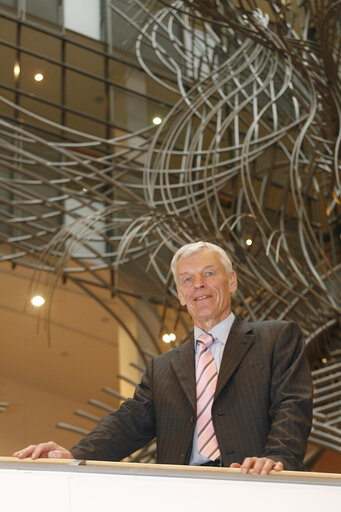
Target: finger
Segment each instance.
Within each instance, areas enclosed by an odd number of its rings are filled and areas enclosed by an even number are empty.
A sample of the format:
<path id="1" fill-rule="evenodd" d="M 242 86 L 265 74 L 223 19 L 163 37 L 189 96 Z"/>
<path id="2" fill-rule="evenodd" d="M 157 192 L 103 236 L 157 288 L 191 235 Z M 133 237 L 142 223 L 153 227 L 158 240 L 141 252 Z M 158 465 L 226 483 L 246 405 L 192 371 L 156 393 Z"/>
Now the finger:
<path id="1" fill-rule="evenodd" d="M 284 470 L 284 466 L 283 462 L 280 461 L 276 462 L 271 459 L 265 459 L 265 463 L 261 471 L 261 474 L 264 475 L 269 474 L 271 470 L 280 471 Z"/>
<path id="2" fill-rule="evenodd" d="M 265 463 L 266 459 L 262 458 L 255 458 L 253 461 L 253 473 L 256 474 L 260 474 L 262 470 Z"/>
<path id="3" fill-rule="evenodd" d="M 284 465 L 282 461 L 278 461 L 275 465 L 273 469 L 276 471 L 280 471 L 284 470 Z"/>
<path id="4" fill-rule="evenodd" d="M 57 444 L 51 441 L 47 442 L 46 442 L 38 444 L 33 451 L 31 457 L 33 460 L 39 458 L 44 457 L 48 457 L 49 452 L 58 448 L 60 448 Z"/>
<path id="5" fill-rule="evenodd" d="M 49 458 L 68 459 L 73 459 L 73 457 L 71 453 L 69 451 L 65 450 L 55 450 L 49 452 L 48 455 Z"/>
<path id="6" fill-rule="evenodd" d="M 36 445 L 28 445 L 30 446 L 26 447 L 25 448 L 13 453 L 13 456 L 23 459 L 31 456 L 32 453 L 36 447 Z"/>
<path id="7" fill-rule="evenodd" d="M 275 461 L 274 461 L 270 459 L 265 459 L 263 465 L 263 466 L 261 469 L 260 474 L 265 475 L 269 474 L 276 464 Z"/>
<path id="8" fill-rule="evenodd" d="M 244 473 L 248 473 L 251 468 L 253 468 L 255 463 L 257 459 L 256 457 L 246 457 L 243 462 L 241 466 L 241 471 Z"/>
<path id="9" fill-rule="evenodd" d="M 241 468 L 241 464 L 237 463 L 231 463 L 230 466 L 230 468 Z"/>

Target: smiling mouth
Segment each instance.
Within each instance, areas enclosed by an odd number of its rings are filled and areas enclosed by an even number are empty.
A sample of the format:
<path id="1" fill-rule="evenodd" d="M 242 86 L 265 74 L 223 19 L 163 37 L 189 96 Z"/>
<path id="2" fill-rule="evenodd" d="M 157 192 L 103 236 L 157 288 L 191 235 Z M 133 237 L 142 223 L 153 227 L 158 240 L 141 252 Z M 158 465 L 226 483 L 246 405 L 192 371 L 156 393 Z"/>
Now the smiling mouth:
<path id="1" fill-rule="evenodd" d="M 200 301 L 206 299 L 211 298 L 211 295 L 205 295 L 198 297 L 193 300 L 195 301 Z"/>

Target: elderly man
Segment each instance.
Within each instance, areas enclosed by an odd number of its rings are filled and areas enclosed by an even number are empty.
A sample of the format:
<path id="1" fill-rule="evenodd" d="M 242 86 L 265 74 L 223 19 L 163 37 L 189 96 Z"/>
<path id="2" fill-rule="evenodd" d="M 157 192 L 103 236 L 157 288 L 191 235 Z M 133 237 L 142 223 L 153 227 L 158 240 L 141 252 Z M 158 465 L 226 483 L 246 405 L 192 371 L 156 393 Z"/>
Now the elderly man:
<path id="1" fill-rule="evenodd" d="M 225 252 L 218 246 L 205 242 L 184 245 L 174 256 L 171 264 L 181 305 L 186 307 L 193 320 L 194 332 L 193 340 L 150 361 L 147 370 L 135 392 L 133 399 L 127 400 L 118 411 L 105 416 L 94 429 L 69 451 L 53 442 L 32 445 L 14 454 L 20 458 L 59 457 L 118 461 L 140 448 L 156 436 L 157 440 L 157 461 L 160 463 L 240 467 L 243 472 L 253 471 L 259 474 L 267 474 L 272 470 L 301 469 L 311 425 L 312 409 L 312 386 L 309 367 L 305 357 L 305 345 L 299 328 L 295 323 L 282 321 L 246 322 L 239 319 L 231 312 L 231 293 L 237 291 L 237 277 Z"/>

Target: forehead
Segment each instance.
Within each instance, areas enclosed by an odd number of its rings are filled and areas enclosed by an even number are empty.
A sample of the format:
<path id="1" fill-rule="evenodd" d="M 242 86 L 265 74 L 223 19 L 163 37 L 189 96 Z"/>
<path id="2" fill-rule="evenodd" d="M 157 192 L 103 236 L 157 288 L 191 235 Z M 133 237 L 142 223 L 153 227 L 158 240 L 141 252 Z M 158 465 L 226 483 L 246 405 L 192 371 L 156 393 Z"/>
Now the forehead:
<path id="1" fill-rule="evenodd" d="M 179 275 L 185 272 L 191 272 L 200 270 L 209 266 L 218 268 L 223 266 L 220 257 L 217 252 L 213 251 L 209 249 L 202 249 L 186 257 L 181 258 L 178 262 L 177 267 L 177 272 Z"/>

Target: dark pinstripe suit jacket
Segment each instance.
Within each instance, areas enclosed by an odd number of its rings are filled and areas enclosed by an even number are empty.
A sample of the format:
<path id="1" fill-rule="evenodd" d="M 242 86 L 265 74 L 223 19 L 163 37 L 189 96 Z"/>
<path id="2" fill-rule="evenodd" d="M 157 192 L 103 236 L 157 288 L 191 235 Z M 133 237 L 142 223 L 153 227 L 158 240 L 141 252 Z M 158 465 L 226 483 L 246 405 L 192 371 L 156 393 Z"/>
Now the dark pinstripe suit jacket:
<path id="1" fill-rule="evenodd" d="M 212 411 L 214 424 L 224 466 L 228 466 L 233 462 L 241 462 L 247 456 L 264 456 L 283 461 L 286 469 L 301 469 L 311 425 L 312 409 L 312 385 L 309 367 L 304 354 L 305 347 L 299 327 L 293 322 L 274 321 L 247 323 L 236 318 L 227 341 L 222 360 Z M 91 433 L 85 436 L 71 451 L 75 458 L 103 460 L 120 460 L 144 445 L 153 438 L 157 436 L 157 462 L 172 464 L 188 464 L 190 458 L 196 411 L 194 349 L 193 341 L 154 359 L 148 364 L 147 371 L 136 390 L 133 398 L 125 402 L 118 411 L 103 418 Z"/>

